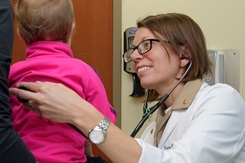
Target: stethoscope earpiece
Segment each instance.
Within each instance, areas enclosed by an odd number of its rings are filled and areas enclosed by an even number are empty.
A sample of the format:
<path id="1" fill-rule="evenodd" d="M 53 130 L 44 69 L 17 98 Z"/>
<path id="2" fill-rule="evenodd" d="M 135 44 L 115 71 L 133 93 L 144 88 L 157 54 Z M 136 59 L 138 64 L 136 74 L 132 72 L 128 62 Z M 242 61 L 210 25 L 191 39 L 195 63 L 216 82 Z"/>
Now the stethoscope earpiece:
<path id="1" fill-rule="evenodd" d="M 181 60 L 189 58 L 183 55 L 180 57 L 180 61 Z"/>

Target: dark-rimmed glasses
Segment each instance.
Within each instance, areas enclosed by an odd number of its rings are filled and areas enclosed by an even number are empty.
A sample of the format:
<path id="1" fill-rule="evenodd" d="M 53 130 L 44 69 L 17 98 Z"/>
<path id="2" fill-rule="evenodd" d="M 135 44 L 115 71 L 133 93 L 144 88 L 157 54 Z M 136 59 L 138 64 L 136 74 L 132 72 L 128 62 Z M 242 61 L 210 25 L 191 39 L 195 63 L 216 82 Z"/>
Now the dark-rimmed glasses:
<path id="1" fill-rule="evenodd" d="M 141 41 L 136 47 L 128 49 L 123 55 L 123 58 L 126 63 L 130 62 L 131 60 L 132 62 L 132 58 L 131 57 L 133 52 L 137 49 L 139 54 L 142 55 L 148 52 L 152 49 L 152 42 L 160 42 L 160 40 L 156 39 L 148 39 Z M 170 42 L 165 40 L 161 40 L 161 42 L 167 43 L 171 43 Z"/>

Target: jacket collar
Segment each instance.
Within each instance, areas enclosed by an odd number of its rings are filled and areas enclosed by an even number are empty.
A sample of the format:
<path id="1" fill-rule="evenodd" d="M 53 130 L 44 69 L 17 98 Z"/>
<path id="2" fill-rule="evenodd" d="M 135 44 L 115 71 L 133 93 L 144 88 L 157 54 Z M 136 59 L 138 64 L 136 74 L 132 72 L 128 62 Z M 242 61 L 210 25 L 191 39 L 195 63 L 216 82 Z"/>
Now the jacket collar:
<path id="1" fill-rule="evenodd" d="M 187 109 L 191 104 L 194 98 L 198 92 L 203 82 L 202 80 L 193 80 L 195 81 L 190 81 L 186 83 L 180 92 L 180 93 L 175 100 L 172 106 L 173 111 L 174 110 L 183 109 Z"/>
<path id="2" fill-rule="evenodd" d="M 198 92 L 203 82 L 202 80 L 198 79 L 199 80 L 190 81 L 186 83 L 175 100 L 171 108 L 173 111 L 177 110 L 186 109 L 190 106 L 194 98 Z M 162 136 L 165 126 L 164 122 L 162 121 L 164 114 L 165 116 L 166 105 L 164 105 L 158 110 L 156 118 L 156 129 L 154 138 L 156 139 L 157 138 L 162 137 Z M 169 131 L 166 133 L 164 133 L 163 140 L 160 141 L 163 142 L 168 136 L 175 127 L 179 121 L 179 120 L 175 121 L 171 125 L 171 131 Z M 176 116 L 175 120 L 177 118 Z M 178 115 L 180 115 L 179 113 Z"/>

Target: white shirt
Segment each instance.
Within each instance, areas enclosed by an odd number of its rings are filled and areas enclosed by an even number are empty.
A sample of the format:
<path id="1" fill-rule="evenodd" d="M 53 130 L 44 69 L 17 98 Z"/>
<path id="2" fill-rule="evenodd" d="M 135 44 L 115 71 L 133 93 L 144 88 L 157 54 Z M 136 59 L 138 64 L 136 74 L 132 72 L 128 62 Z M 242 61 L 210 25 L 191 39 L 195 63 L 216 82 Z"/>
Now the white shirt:
<path id="1" fill-rule="evenodd" d="M 231 87 L 225 84 L 217 84 L 209 87 L 207 83 L 203 83 L 199 91 L 190 106 L 187 110 L 181 110 L 173 111 L 162 136 L 158 148 L 153 146 L 154 142 L 154 133 L 156 123 L 154 122 L 149 125 L 144 132 L 141 139 L 136 139 L 142 148 L 142 154 L 139 163 L 245 163 L 245 105 L 244 101 L 238 92 Z"/>

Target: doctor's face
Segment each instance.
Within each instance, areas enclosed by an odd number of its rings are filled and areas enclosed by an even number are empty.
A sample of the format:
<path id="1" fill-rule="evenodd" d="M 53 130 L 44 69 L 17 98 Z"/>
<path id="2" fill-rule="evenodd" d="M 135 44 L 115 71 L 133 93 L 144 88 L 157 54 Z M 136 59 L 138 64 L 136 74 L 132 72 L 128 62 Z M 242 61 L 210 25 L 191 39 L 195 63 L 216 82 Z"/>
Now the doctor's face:
<path id="1" fill-rule="evenodd" d="M 134 68 L 140 80 L 143 87 L 147 89 L 156 89 L 154 90 L 162 89 L 162 87 L 166 88 L 171 87 L 173 83 L 175 83 L 177 77 L 179 77 L 180 68 L 179 64 L 180 62 L 179 55 L 175 54 L 172 46 L 167 40 L 160 36 L 161 39 L 157 38 L 151 31 L 146 28 L 142 27 L 143 28 L 139 28 L 134 38 L 133 45 L 134 50 L 131 56 L 134 63 Z"/>

